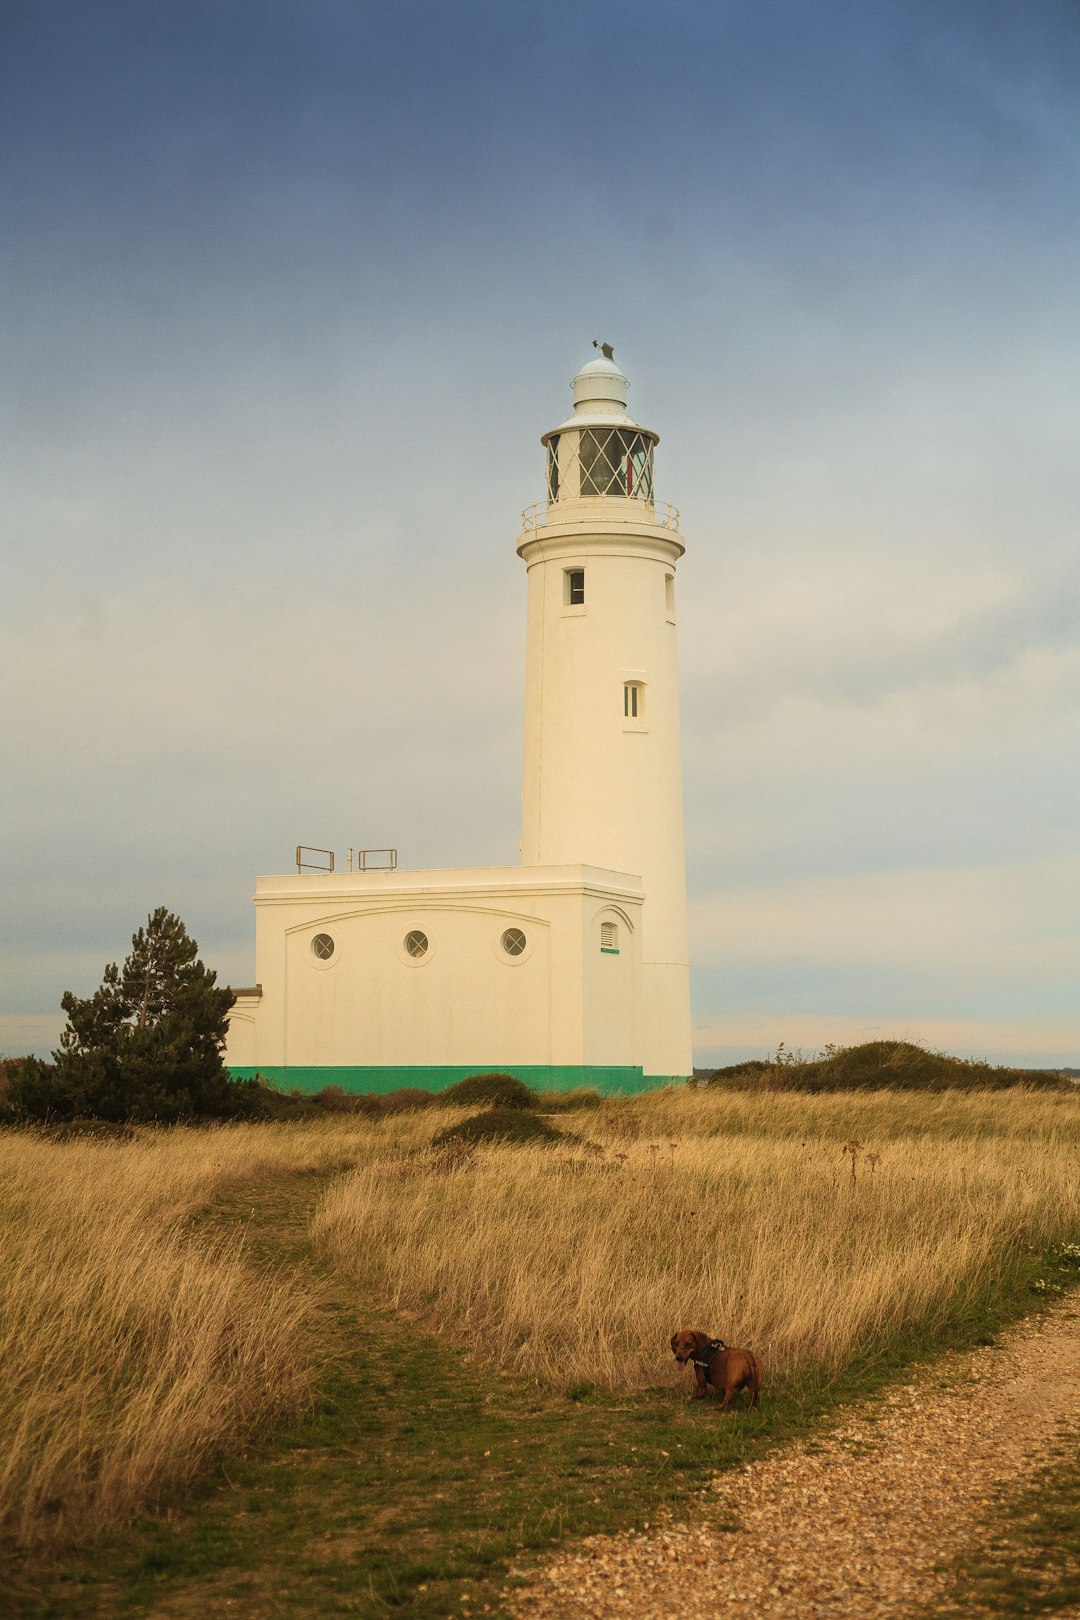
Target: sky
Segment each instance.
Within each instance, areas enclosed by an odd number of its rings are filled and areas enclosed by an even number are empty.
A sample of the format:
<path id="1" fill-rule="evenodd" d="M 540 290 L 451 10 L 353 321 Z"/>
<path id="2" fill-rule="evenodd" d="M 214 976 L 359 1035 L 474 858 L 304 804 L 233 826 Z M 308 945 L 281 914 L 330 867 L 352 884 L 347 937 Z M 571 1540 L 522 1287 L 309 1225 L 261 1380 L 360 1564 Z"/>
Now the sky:
<path id="1" fill-rule="evenodd" d="M 291 869 L 294 845 L 397 846 L 405 867 L 514 864 L 519 830 L 525 581 L 515 550 L 520 510 L 543 493 L 541 434 L 567 416 L 570 377 L 605 339 L 631 380 L 630 410 L 660 435 L 656 492 L 680 507 L 687 550 L 677 582 L 696 1061 L 897 1036 L 990 1061 L 1080 1065 L 1080 197 L 1080 11 L 1073 0 L 649 0 L 453 0 L 6 0 L 0 22 L 0 1002 L 0 1052 L 48 1051 L 59 1039 L 63 990 L 89 995 L 154 906 L 178 911 L 223 982 L 252 983 L 254 877 Z"/>

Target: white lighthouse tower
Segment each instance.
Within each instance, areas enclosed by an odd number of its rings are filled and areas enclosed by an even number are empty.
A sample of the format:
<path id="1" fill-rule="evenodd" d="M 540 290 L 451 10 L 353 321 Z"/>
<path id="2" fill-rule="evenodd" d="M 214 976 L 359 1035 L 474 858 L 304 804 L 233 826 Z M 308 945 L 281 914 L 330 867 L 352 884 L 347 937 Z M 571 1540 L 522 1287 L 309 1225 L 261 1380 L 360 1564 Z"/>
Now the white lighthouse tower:
<path id="1" fill-rule="evenodd" d="M 574 413 L 546 437 L 548 497 L 528 510 L 517 548 L 528 569 L 525 747 L 520 866 L 401 870 L 395 850 L 350 849 L 343 872 L 330 850 L 296 847 L 296 871 L 257 878 L 255 984 L 235 992 L 226 1057 L 233 1071 L 312 1091 L 331 1085 L 366 1093 L 416 1085 L 436 1090 L 479 1070 L 506 1069 L 538 1088 L 629 1091 L 690 1077 L 692 1068 L 675 630 L 675 569 L 684 549 L 675 512 L 653 499 L 653 457 L 658 438 L 626 414 L 627 383 L 607 347 L 573 379 Z"/>
<path id="2" fill-rule="evenodd" d="M 628 383 L 607 346 L 573 378 L 574 413 L 542 439 L 547 451 L 547 505 L 528 514 L 518 550 L 529 570 L 521 859 L 524 867 L 579 862 L 640 876 L 643 900 L 637 987 L 640 1051 L 645 1074 L 690 1074 L 692 1061 L 675 611 L 675 571 L 684 550 L 675 509 L 655 502 L 653 461 L 658 435 L 639 426 L 626 411 Z"/>

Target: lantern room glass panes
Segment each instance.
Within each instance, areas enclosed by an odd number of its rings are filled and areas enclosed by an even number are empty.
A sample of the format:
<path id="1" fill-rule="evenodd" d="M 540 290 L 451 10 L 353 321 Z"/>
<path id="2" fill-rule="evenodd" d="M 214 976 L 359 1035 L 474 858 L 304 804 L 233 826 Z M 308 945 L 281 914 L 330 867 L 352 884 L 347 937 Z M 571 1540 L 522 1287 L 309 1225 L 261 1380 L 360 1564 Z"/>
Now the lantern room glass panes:
<path id="1" fill-rule="evenodd" d="M 652 502 L 652 443 L 644 434 L 617 428 L 588 428 L 581 431 L 579 447 L 580 475 L 580 495 L 585 496 L 617 496 L 647 502 Z"/>
<path id="2" fill-rule="evenodd" d="M 548 441 L 548 498 L 549 502 L 557 501 L 559 497 L 559 468 L 558 451 L 560 434 L 553 434 Z"/>

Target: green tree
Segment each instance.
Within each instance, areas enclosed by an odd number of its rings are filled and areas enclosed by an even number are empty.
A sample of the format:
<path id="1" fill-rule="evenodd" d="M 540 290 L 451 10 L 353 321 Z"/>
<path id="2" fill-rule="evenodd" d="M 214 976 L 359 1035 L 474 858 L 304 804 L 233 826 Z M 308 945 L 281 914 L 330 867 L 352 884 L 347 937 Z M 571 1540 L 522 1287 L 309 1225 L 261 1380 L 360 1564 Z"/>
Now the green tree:
<path id="1" fill-rule="evenodd" d="M 121 1122 L 254 1117 L 262 1112 L 256 1083 L 231 1081 L 222 1056 L 233 992 L 216 986 L 216 974 L 204 966 L 181 920 L 161 906 L 132 938 L 132 950 L 122 968 L 108 964 L 100 988 L 86 1000 L 66 991 L 60 1004 L 69 1017 L 51 1071 L 28 1073 L 23 1084 L 17 1078 L 9 1088 L 8 1105 L 24 1117 L 66 1119 L 85 1117 Z"/>

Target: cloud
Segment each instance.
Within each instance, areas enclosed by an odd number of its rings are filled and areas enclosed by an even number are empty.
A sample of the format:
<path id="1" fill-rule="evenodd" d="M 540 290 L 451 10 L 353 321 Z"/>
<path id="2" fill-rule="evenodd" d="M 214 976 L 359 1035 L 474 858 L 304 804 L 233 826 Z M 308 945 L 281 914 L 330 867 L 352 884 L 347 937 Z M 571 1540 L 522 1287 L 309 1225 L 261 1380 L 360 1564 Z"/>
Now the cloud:
<path id="1" fill-rule="evenodd" d="M 837 874 L 729 888 L 693 900 L 690 913 L 695 959 L 704 965 L 778 963 L 793 960 L 906 969 L 1005 980 L 1027 987 L 1070 977 L 1080 958 L 1080 856 L 1036 859 L 995 868 L 929 868 Z"/>

